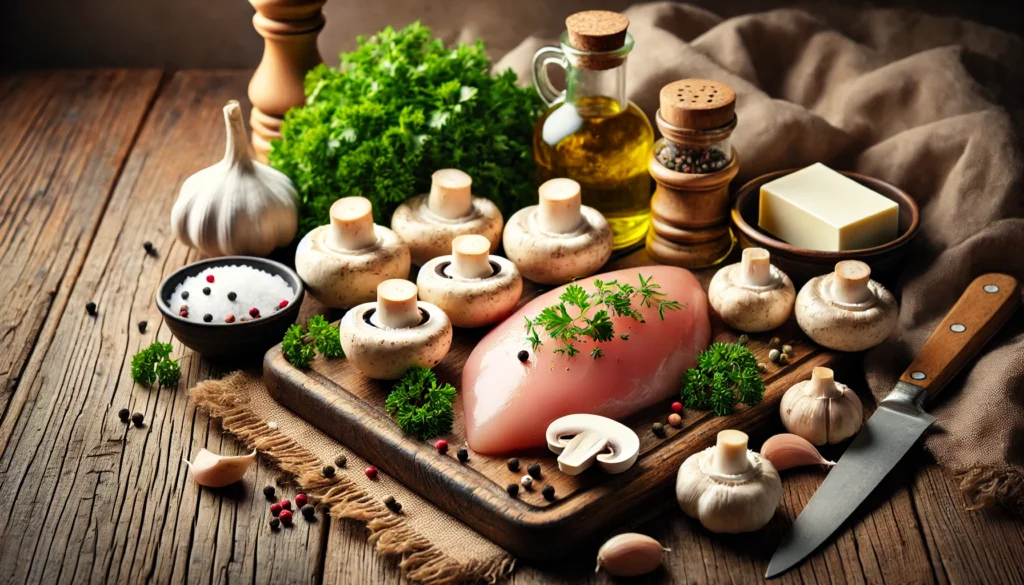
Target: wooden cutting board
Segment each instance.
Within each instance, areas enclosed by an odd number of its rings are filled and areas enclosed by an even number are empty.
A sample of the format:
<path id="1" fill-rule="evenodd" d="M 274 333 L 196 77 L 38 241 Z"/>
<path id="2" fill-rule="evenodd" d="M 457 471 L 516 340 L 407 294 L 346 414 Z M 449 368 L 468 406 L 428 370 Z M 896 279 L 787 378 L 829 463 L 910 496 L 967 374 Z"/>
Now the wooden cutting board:
<path id="1" fill-rule="evenodd" d="M 464 465 L 456 459 L 457 448 L 466 444 L 461 399 L 456 399 L 454 430 L 445 437 L 451 447 L 447 455 L 437 454 L 432 441 L 420 441 L 404 433 L 383 409 L 391 384 L 367 379 L 344 360 L 315 359 L 308 370 L 295 369 L 283 358 L 279 345 L 271 349 L 264 358 L 264 375 L 272 397 L 417 493 L 516 555 L 537 560 L 561 556 L 612 527 L 621 527 L 672 502 L 676 472 L 686 457 L 713 444 L 718 431 L 733 428 L 752 433 L 779 422 L 778 405 L 784 391 L 797 382 L 809 378 L 813 366 L 835 366 L 842 356 L 809 342 L 792 320 L 775 332 L 752 335 L 748 346 L 769 369 L 763 377 L 767 388 L 762 404 L 752 408 L 740 407 L 731 416 L 717 417 L 705 411 L 684 411 L 681 429 L 666 426 L 667 438 L 657 438 L 650 429 L 655 421 L 667 422 L 671 399 L 624 420 L 642 439 L 637 464 L 622 474 L 606 475 L 597 465 L 575 478 L 559 472 L 555 455 L 545 449 L 517 454 L 522 466 L 518 472 L 509 471 L 506 458 L 472 453 Z M 435 370 L 440 380 L 461 388 L 461 369 L 484 331 L 456 330 L 450 353 Z M 514 498 L 507 494 L 506 485 L 518 482 L 530 463 L 540 463 L 543 478 Z M 774 335 L 795 348 L 792 361 L 784 367 L 768 361 L 768 342 Z M 712 325 L 715 341 L 734 342 L 738 335 L 713 316 Z M 544 500 L 540 489 L 549 484 L 555 487 L 555 501 Z M 522 303 L 541 292 L 527 284 Z M 705 288 L 714 270 L 697 273 Z"/>

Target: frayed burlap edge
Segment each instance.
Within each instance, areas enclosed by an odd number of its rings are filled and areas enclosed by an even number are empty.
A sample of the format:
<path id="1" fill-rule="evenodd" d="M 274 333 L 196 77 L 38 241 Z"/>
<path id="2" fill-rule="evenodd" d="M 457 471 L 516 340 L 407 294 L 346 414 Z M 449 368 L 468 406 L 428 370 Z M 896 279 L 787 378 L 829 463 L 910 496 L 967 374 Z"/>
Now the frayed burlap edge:
<path id="1" fill-rule="evenodd" d="M 1024 516 L 1024 469 L 1008 465 L 1006 466 L 978 466 L 955 472 L 954 476 L 959 482 L 958 487 L 965 497 L 969 510 L 979 510 L 999 505 L 1018 515 Z"/>
<path id="2" fill-rule="evenodd" d="M 207 410 L 213 417 L 220 418 L 224 429 L 275 462 L 284 471 L 293 475 L 308 495 L 316 497 L 332 517 L 353 519 L 365 523 L 370 533 L 369 540 L 382 555 L 401 555 L 400 570 L 409 580 L 428 585 L 450 585 L 467 581 L 493 583 L 511 572 L 514 566 L 514 558 L 507 554 L 493 561 L 465 564 L 452 559 L 408 526 L 405 519 L 392 513 L 356 485 L 352 480 L 340 475 L 329 479 L 322 476 L 322 463 L 315 455 L 277 430 L 268 428 L 266 422 L 249 410 L 247 398 L 233 389 L 246 374 L 237 372 L 223 379 L 202 382 L 191 390 L 190 395 L 197 405 Z"/>

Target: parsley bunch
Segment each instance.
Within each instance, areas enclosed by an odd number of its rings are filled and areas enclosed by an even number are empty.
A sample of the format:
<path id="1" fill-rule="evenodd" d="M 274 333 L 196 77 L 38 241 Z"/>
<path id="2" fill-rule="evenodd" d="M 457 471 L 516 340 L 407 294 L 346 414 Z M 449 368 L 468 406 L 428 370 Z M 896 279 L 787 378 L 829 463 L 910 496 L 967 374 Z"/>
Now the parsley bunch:
<path id="1" fill-rule="evenodd" d="M 432 172 L 453 166 L 467 172 L 474 180 L 474 194 L 495 201 L 505 217 L 536 199 L 535 166 L 532 154 L 532 132 L 543 106 L 533 89 L 517 87 L 517 77 L 510 69 L 492 77 L 482 42 L 447 48 L 417 21 L 399 32 L 389 27 L 369 38 L 359 37 L 356 51 L 341 54 L 338 70 L 322 64 L 308 73 L 305 81 L 306 105 L 287 112 L 281 129 L 282 138 L 274 143 L 269 156 L 270 164 L 290 177 L 300 193 L 300 234 L 328 222 L 328 210 L 339 194 L 364 196 L 372 202 L 376 222 L 386 225 L 397 205 L 409 197 L 429 191 Z"/>
<path id="2" fill-rule="evenodd" d="M 456 396 L 456 389 L 449 384 L 439 385 L 435 375 L 429 368 L 413 367 L 394 386 L 385 403 L 386 412 L 395 419 L 403 431 L 424 440 L 450 433 L 454 419 L 452 404 Z"/>
<path id="3" fill-rule="evenodd" d="M 295 367 L 302 368 L 308 367 L 317 352 L 329 358 L 341 357 L 343 353 L 338 329 L 330 324 L 323 316 L 315 315 L 308 320 L 306 326 L 308 333 L 298 324 L 291 325 L 287 331 L 282 342 L 282 351 L 286 360 Z"/>
<path id="4" fill-rule="evenodd" d="M 174 386 L 179 382 L 181 375 L 179 362 L 169 358 L 173 348 L 171 343 L 154 342 L 147 348 L 134 355 L 131 364 L 131 374 L 133 379 L 142 386 L 150 387 L 158 380 L 160 386 L 169 387 Z"/>
<path id="5" fill-rule="evenodd" d="M 665 293 L 660 291 L 660 285 L 653 283 L 653 278 L 638 274 L 639 287 L 615 281 L 605 282 L 597 279 L 593 283 L 596 290 L 588 294 L 580 285 L 569 285 L 559 298 L 560 303 L 546 308 L 534 319 L 526 318 L 527 340 L 535 351 L 543 343 L 537 330 L 542 330 L 558 344 L 552 352 L 572 357 L 580 353 L 576 345 L 588 337 L 596 342 L 610 341 L 615 334 L 611 316 L 629 317 L 642 324 L 645 320 L 633 303 L 639 297 L 639 306 L 645 308 L 656 307 L 662 321 L 666 311 L 678 311 L 685 307 L 676 301 L 664 299 Z M 589 353 L 595 359 L 603 357 L 602 348 L 596 348 Z M 621 334 L 620 339 L 629 340 L 628 334 Z"/>
<path id="6" fill-rule="evenodd" d="M 765 388 L 761 377 L 757 370 L 757 362 L 753 352 L 739 344 L 713 343 L 709 348 L 699 354 L 697 368 L 689 369 L 683 377 L 681 396 L 686 407 L 690 409 L 709 410 L 720 416 L 731 413 L 738 402 L 751 407 L 761 402 Z"/>

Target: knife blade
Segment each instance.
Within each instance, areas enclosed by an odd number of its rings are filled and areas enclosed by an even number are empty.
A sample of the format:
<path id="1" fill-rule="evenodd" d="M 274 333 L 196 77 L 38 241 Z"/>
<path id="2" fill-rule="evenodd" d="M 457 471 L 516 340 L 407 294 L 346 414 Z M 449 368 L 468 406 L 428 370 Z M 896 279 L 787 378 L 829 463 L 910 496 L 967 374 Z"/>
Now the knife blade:
<path id="1" fill-rule="evenodd" d="M 1019 283 L 1008 275 L 993 273 L 982 275 L 973 281 L 933 333 L 892 390 L 883 400 L 811 498 L 779 545 L 769 564 L 765 577 L 770 580 L 801 562 L 822 544 L 845 522 L 934 422 L 934 417 L 925 412 L 923 406 L 967 363 L 1010 317 L 1020 302 Z"/>

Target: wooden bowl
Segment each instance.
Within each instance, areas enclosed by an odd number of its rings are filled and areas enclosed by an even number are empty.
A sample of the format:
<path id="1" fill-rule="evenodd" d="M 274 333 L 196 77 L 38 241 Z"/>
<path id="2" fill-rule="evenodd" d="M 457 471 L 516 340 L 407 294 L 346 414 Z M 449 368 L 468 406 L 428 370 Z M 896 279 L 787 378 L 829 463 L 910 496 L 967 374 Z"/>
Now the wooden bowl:
<path id="1" fill-rule="evenodd" d="M 891 285 L 901 268 L 907 245 L 917 233 L 919 225 L 919 209 L 913 199 L 905 191 L 887 182 L 852 172 L 838 171 L 846 176 L 898 203 L 898 235 L 895 240 L 876 247 L 836 252 L 805 249 L 788 244 L 758 228 L 759 198 L 761 186 L 775 179 L 793 172 L 798 169 L 790 169 L 762 175 L 741 186 L 736 196 L 730 213 L 742 248 L 761 247 L 770 251 L 772 263 L 789 275 L 798 287 L 814 276 L 832 272 L 837 261 L 855 259 L 866 263 L 872 268 L 872 278 Z"/>
<path id="2" fill-rule="evenodd" d="M 280 342 L 289 326 L 296 321 L 304 294 L 304 285 L 297 273 L 283 264 L 262 258 L 243 256 L 229 256 L 202 260 L 183 267 L 166 278 L 159 286 L 156 299 L 157 305 L 173 335 L 186 346 L 208 358 L 250 358 L 261 359 L 266 350 Z M 284 309 L 251 321 L 230 323 L 216 322 L 194 322 L 181 317 L 167 304 L 176 287 L 188 277 L 196 275 L 208 268 L 229 265 L 245 265 L 282 277 L 295 291 L 295 296 Z"/>

